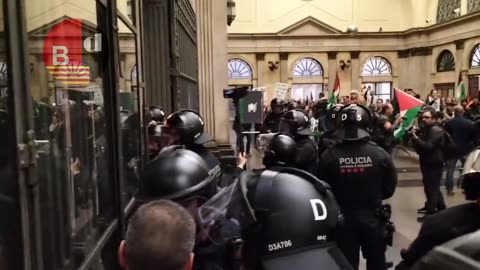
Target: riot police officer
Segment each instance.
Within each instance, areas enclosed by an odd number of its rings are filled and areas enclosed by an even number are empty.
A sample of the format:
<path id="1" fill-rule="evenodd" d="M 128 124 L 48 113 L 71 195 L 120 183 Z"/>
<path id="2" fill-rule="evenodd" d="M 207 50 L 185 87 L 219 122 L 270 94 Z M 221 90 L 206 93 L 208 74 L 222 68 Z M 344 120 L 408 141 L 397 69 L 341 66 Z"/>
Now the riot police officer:
<path id="1" fill-rule="evenodd" d="M 318 152 L 317 151 L 317 147 L 314 142 L 310 137 L 312 134 L 310 127 L 310 122 L 308 116 L 304 111 L 296 109 L 287 112 L 282 116 L 280 124 L 280 132 L 281 132 L 289 136 L 295 140 L 298 149 L 295 167 L 311 173 L 316 173 Z"/>
<path id="2" fill-rule="evenodd" d="M 319 159 L 324 151 L 330 148 L 341 141 L 335 134 L 336 128 L 336 116 L 337 114 L 343 106 L 342 104 L 337 104 L 327 110 L 326 115 L 325 123 L 326 127 L 326 131 L 323 132 L 319 139 L 318 144 L 318 153 Z"/>
<path id="3" fill-rule="evenodd" d="M 195 248 L 194 269 L 206 270 L 231 269 L 229 265 L 231 262 L 228 250 L 229 245 L 232 239 L 239 235 L 239 229 L 237 225 L 229 220 L 225 219 L 218 222 L 212 227 L 210 223 L 204 223 L 198 219 L 197 213 L 200 206 L 215 195 L 217 191 L 217 184 L 218 180 L 214 175 L 210 174 L 208 166 L 200 156 L 192 151 L 184 149 L 182 146 L 171 146 L 163 149 L 155 160 L 148 164 L 142 174 L 138 191 L 135 196 L 137 203 L 145 203 L 153 200 L 164 199 L 168 199 L 177 202 L 188 210 L 196 220 L 197 226 L 197 238 Z"/>
<path id="4" fill-rule="evenodd" d="M 341 219 L 339 207 L 328 185 L 312 175 L 300 170 L 292 168 L 280 168 L 275 171 L 267 170 L 259 174 L 243 172 L 234 184 L 217 194 L 216 198 L 205 203 L 199 210 L 199 219 L 207 222 L 216 219 L 218 215 L 231 215 L 238 217 L 242 230 L 242 239 L 236 242 L 242 247 L 242 254 L 243 270 L 262 270 L 298 269 L 307 270 L 319 269 L 340 270 L 352 269 L 336 245 L 334 233 Z"/>
<path id="5" fill-rule="evenodd" d="M 145 119 L 148 132 L 148 150 L 150 159 L 154 159 L 158 154 L 160 152 L 161 148 L 165 146 L 165 142 L 163 142 L 162 132 L 161 130 L 165 120 L 166 114 L 162 108 L 158 106 L 149 106 Z"/>
<path id="6" fill-rule="evenodd" d="M 187 149 L 196 153 L 202 157 L 208 165 L 210 174 L 214 175 L 215 177 L 219 177 L 221 173 L 220 163 L 217 158 L 204 147 L 204 144 L 214 140 L 204 130 L 205 125 L 203 119 L 197 112 L 190 110 L 180 110 L 167 117 L 165 124 L 162 130 L 162 134 L 168 138 L 168 145 L 184 145 Z"/>
<path id="7" fill-rule="evenodd" d="M 285 111 L 286 104 L 284 103 L 286 102 L 281 99 L 277 98 L 274 98 L 270 103 L 271 112 L 266 116 L 262 125 L 260 129 L 261 133 L 277 133 L 279 130 L 280 119 Z"/>
<path id="8" fill-rule="evenodd" d="M 418 236 L 413 242 L 407 250 L 402 250 L 402 256 L 403 260 L 396 268 L 400 270 L 410 268 L 426 254 L 436 246 L 453 239 L 480 229 L 480 148 L 475 148 L 467 157 L 464 167 L 463 174 L 463 181 L 466 200 L 473 201 L 472 203 L 468 203 L 446 209 L 434 215 L 427 217 L 421 228 Z"/>
<path id="9" fill-rule="evenodd" d="M 342 142 L 325 151 L 320 159 L 319 172 L 321 178 L 330 184 L 345 217 L 345 224 L 338 236 L 339 246 L 354 268 L 358 270 L 359 260 L 359 249 L 362 248 L 362 252 L 367 261 L 367 269 L 372 270 L 385 269 L 385 263 L 386 239 L 385 234 L 387 230 L 386 223 L 382 214 L 382 200 L 392 197 L 397 183 L 397 177 L 394 165 L 388 153 L 371 141 L 368 131 L 371 124 L 371 117 L 368 109 L 360 105 L 352 104 L 346 106 L 339 111 L 336 118 L 338 128 L 335 134 L 342 139 Z"/>
<path id="10" fill-rule="evenodd" d="M 279 133 L 274 133 L 272 134 L 261 134 L 259 137 L 259 149 L 264 155 L 263 159 L 263 163 L 267 169 L 278 167 L 294 167 L 296 162 L 297 151 L 297 147 L 295 141 L 291 138 L 283 134 Z"/>

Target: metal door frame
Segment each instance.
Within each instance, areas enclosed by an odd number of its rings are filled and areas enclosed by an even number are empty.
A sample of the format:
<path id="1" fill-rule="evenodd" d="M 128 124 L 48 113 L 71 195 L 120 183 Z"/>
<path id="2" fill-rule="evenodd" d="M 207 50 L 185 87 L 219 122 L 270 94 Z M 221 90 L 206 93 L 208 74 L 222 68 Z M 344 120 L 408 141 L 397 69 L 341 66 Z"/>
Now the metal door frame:
<path id="1" fill-rule="evenodd" d="M 4 0 L 5 30 L 7 34 L 8 50 L 7 54 L 8 72 L 8 86 L 13 90 L 9 93 L 13 96 L 9 100 L 13 113 L 10 118 L 15 128 L 15 139 L 17 147 L 15 154 L 15 166 L 18 182 L 18 198 L 20 210 L 20 221 L 22 234 L 23 256 L 23 267 L 25 270 L 42 269 L 34 266 L 42 265 L 39 216 L 38 185 L 36 176 L 35 159 L 36 152 L 34 144 L 34 129 L 32 103 L 29 93 L 30 72 L 28 62 L 27 44 L 28 40 L 26 31 L 25 10 L 23 1 L 10 0 Z"/>
<path id="2" fill-rule="evenodd" d="M 43 270 L 42 254 L 41 227 L 39 193 L 36 163 L 36 152 L 32 102 L 30 91 L 30 71 L 25 6 L 25 0 L 3 0 L 5 18 L 5 28 L 7 43 L 8 86 L 12 89 L 9 101 L 13 112 L 10 117 L 14 127 L 15 140 L 17 147 L 15 154 L 15 171 L 18 182 L 18 195 L 23 255 L 23 270 Z M 115 216 L 92 250 L 88 253 L 79 269 L 90 269 L 93 259 L 99 256 L 104 246 L 112 240 L 114 244 L 119 243 L 124 225 L 121 204 L 122 176 L 121 165 L 121 149 L 119 127 L 118 85 L 117 80 L 119 75 L 118 64 L 118 34 L 116 0 L 96 0 L 97 5 L 105 7 L 106 16 L 103 22 L 106 28 L 114 31 L 106 31 L 106 39 L 110 53 L 105 73 L 106 87 L 116 91 L 106 91 L 104 98 L 106 120 L 111 124 L 107 126 L 108 158 L 108 164 L 114 190 L 114 200 Z"/>

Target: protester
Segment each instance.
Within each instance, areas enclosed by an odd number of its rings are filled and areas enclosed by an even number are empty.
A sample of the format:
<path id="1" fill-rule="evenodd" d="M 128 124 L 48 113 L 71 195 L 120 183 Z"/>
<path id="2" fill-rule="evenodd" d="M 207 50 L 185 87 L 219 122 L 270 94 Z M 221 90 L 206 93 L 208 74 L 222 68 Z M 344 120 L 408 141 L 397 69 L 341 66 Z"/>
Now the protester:
<path id="1" fill-rule="evenodd" d="M 475 98 L 473 98 L 471 102 L 470 102 L 466 105 L 466 109 L 470 111 L 470 114 L 472 118 L 478 118 L 476 117 L 480 116 L 480 107 L 479 100 L 476 96 Z"/>
<path id="2" fill-rule="evenodd" d="M 420 164 L 425 193 L 427 198 L 426 204 L 424 208 L 418 209 L 419 213 L 426 213 L 425 217 L 419 217 L 417 221 L 423 222 L 426 216 L 431 215 L 446 208 L 443 196 L 440 189 L 444 160 L 442 149 L 444 142 L 444 131 L 440 124 L 437 122 L 438 118 L 437 114 L 433 108 L 429 107 L 421 114 L 420 130 L 414 128 L 409 131 L 413 145 L 420 158 Z"/>
<path id="3" fill-rule="evenodd" d="M 454 172 L 456 167 L 457 161 L 460 161 L 463 166 L 465 160 L 465 156 L 474 146 L 475 133 L 474 129 L 473 122 L 464 117 L 464 108 L 460 106 L 455 106 L 454 113 L 455 117 L 447 122 L 446 122 L 445 126 L 445 130 L 450 134 L 457 148 L 457 155 L 451 159 L 447 160 L 446 163 L 447 172 L 446 175 L 446 182 L 447 194 L 452 197 L 454 194 L 453 190 L 454 186 Z"/>
<path id="4" fill-rule="evenodd" d="M 399 126 L 403 120 L 400 116 L 396 118 L 392 124 L 391 120 L 392 121 L 394 110 L 393 106 L 390 104 L 383 104 L 382 109 L 375 122 L 376 126 L 374 140 L 376 143 L 390 154 L 393 154 L 395 140 L 394 136 L 394 132 Z"/>

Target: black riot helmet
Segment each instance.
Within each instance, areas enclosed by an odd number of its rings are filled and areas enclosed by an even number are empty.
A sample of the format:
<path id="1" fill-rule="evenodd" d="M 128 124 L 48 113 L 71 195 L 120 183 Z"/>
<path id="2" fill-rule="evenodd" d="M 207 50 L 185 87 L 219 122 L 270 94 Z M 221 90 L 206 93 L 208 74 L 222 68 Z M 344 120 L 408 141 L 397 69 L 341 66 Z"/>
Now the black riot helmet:
<path id="1" fill-rule="evenodd" d="M 279 131 L 286 134 L 291 137 L 298 135 L 304 135 L 308 136 L 313 134 L 310 128 L 310 121 L 308 115 L 304 111 L 297 109 L 294 110 L 291 110 L 283 114 L 280 122 Z"/>
<path id="2" fill-rule="evenodd" d="M 162 128 L 164 124 L 166 114 L 162 108 L 157 106 L 149 106 L 148 109 L 146 116 L 146 120 L 149 137 L 150 136 L 157 138 L 161 138 Z"/>
<path id="3" fill-rule="evenodd" d="M 160 107 L 158 106 L 149 106 L 148 109 L 147 119 L 150 121 L 154 121 L 159 124 L 164 122 L 166 115 L 165 111 Z"/>
<path id="4" fill-rule="evenodd" d="M 142 203 L 153 200 L 164 199 L 179 201 L 195 197 L 201 198 L 205 201 L 216 193 L 216 180 L 209 175 L 209 168 L 203 159 L 197 154 L 192 151 L 184 149 L 180 146 L 171 146 L 163 149 L 155 160 L 154 160 L 146 166 L 141 176 L 138 191 L 135 196 L 136 200 Z"/>
<path id="5" fill-rule="evenodd" d="M 176 143 L 182 144 L 186 145 L 195 144 L 201 145 L 209 142 L 213 140 L 204 130 L 205 125 L 203 120 L 201 116 L 196 112 L 191 110 L 180 110 L 170 115 L 166 120 L 165 126 L 163 128 L 164 134 L 172 139 Z"/>
<path id="6" fill-rule="evenodd" d="M 466 235 L 446 243 L 440 246 L 436 247 L 425 256 L 411 269 L 413 270 L 451 270 L 455 269 L 462 270 L 480 270 L 480 231 L 478 231 L 473 233 Z"/>
<path id="7" fill-rule="evenodd" d="M 475 201 L 480 199 L 480 147 L 477 147 L 470 152 L 467 156 L 465 161 L 462 175 L 463 179 L 463 187 L 465 191 L 465 196 L 467 200 L 473 200 Z"/>
<path id="8" fill-rule="evenodd" d="M 273 134 L 261 134 L 262 137 L 269 136 L 268 140 L 268 144 L 266 147 L 263 160 L 263 164 L 268 168 L 274 166 L 291 166 L 295 163 L 296 159 L 297 151 L 297 147 L 295 141 L 291 138 L 283 134 L 279 133 Z"/>
<path id="9" fill-rule="evenodd" d="M 326 123 L 328 130 L 334 130 L 338 127 L 336 125 L 336 117 L 338 113 L 338 112 L 345 106 L 341 104 L 336 104 L 327 110 L 326 117 Z"/>
<path id="10" fill-rule="evenodd" d="M 350 104 L 340 109 L 336 116 L 336 125 L 338 129 L 335 133 L 338 137 L 346 141 L 353 141 L 362 140 L 370 137 L 369 131 L 371 127 L 372 118 L 369 110 L 363 106 L 356 104 Z"/>
<path id="11" fill-rule="evenodd" d="M 267 170 L 259 175 L 244 171 L 231 186 L 223 190 L 199 209 L 200 219 L 207 223 L 215 214 L 226 212 L 238 217 L 242 230 L 242 237 L 244 241 L 244 251 L 247 269 L 286 270 L 294 269 L 311 270 L 320 268 L 332 270 L 341 269 L 351 269 L 345 258 L 335 245 L 333 235 L 342 217 L 337 203 L 328 185 L 307 172 L 291 168 L 279 168 L 278 171 Z M 227 205 L 225 198 L 230 199 L 228 212 L 221 207 Z M 234 207 L 241 207 L 240 211 Z"/>
<path id="12" fill-rule="evenodd" d="M 286 105 L 285 101 L 279 98 L 274 98 L 270 103 L 270 107 L 272 111 L 272 113 L 277 114 L 283 113 L 285 109 Z"/>

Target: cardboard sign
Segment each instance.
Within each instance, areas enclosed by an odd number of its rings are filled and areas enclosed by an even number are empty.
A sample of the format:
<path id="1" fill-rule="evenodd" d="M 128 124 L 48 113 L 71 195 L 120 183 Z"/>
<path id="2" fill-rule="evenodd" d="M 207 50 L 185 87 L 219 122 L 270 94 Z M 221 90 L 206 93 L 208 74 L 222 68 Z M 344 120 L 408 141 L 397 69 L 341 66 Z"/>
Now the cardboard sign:
<path id="1" fill-rule="evenodd" d="M 284 100 L 286 99 L 286 97 L 289 87 L 289 85 L 284 83 L 277 83 L 275 89 L 275 98 L 278 98 Z"/>

